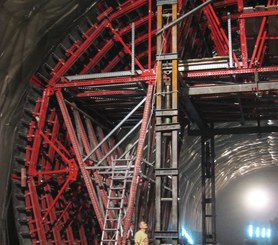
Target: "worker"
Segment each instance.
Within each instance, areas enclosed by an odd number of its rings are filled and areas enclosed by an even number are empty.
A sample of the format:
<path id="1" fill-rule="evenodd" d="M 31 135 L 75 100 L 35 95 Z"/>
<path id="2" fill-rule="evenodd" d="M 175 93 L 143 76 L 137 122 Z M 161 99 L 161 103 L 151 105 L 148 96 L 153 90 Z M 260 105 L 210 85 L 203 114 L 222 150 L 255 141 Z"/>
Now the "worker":
<path id="1" fill-rule="evenodd" d="M 147 228 L 148 230 L 148 225 L 144 221 L 140 221 L 139 226 L 139 230 L 136 232 L 135 237 L 135 245 L 148 245 L 148 236 L 146 232 Z"/>

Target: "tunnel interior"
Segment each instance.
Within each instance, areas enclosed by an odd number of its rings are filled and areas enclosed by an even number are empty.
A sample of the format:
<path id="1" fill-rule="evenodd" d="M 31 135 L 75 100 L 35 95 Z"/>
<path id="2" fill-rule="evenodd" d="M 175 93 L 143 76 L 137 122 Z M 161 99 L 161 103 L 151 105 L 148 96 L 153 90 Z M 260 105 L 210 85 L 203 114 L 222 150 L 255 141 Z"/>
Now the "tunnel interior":
<path id="1" fill-rule="evenodd" d="M 214 1 L 177 24 L 178 32 L 176 41 L 178 62 L 178 116 L 169 113 L 171 93 L 177 92 L 171 89 L 173 61 L 177 59 L 171 45 L 175 44 L 172 28 L 163 32 L 158 50 L 157 20 L 161 6 L 162 26 L 166 26 L 174 20 L 172 6 L 177 4 L 178 18 L 206 1 L 148 1 L 144 0 L 92 1 L 22 1 L 2 1 L 0 13 L 1 52 L 0 61 L 1 90 L 0 153 L 0 169 L 1 239 L 4 244 L 99 244 L 102 238 L 105 211 L 107 199 L 111 198 L 108 187 L 113 179 L 108 167 L 124 164 L 128 169 L 125 177 L 133 180 L 125 182 L 127 192 L 115 191 L 114 198 L 121 197 L 123 214 L 122 238 L 133 239 L 124 224 L 129 224 L 133 233 L 140 218 L 148 221 L 150 242 L 170 242 L 171 237 L 161 238 L 157 235 L 155 219 L 157 174 L 155 168 L 158 149 L 155 142 L 159 126 L 157 120 L 163 119 L 165 124 L 178 119 L 180 126 L 178 133 L 178 143 L 175 147 L 166 131 L 162 142 L 161 157 L 170 173 L 172 155 L 176 146 L 179 156 L 179 236 L 183 239 L 182 228 L 186 229 L 198 244 L 238 244 L 247 238 L 245 227 L 256 218 L 246 215 L 244 220 L 241 192 L 248 182 L 260 183 L 270 190 L 273 197 L 277 199 L 277 107 L 277 1 Z M 214 232 L 212 219 L 204 217 L 204 201 L 210 199 L 205 207 L 213 209 L 212 197 L 205 199 L 203 191 L 204 186 L 202 176 L 203 163 L 210 168 L 205 176 L 213 169 L 215 177 L 209 177 L 210 185 L 206 191 L 211 195 L 215 190 L 216 210 L 216 239 L 208 242 L 204 236 L 204 221 L 208 233 Z M 174 185 L 170 175 L 161 172 L 162 191 L 166 196 L 162 205 L 161 230 L 172 230 L 173 203 L 169 202 Z M 158 70 L 158 62 L 162 62 L 163 94 L 155 93 Z M 257 220 L 266 223 L 276 217 L 275 209 L 271 207 L 271 213 Z M 159 95 L 165 108 L 165 114 L 156 114 Z M 139 169 L 128 165 L 130 159 L 139 162 Z M 128 215 L 131 196 L 135 211 Z M 120 215 L 115 211 L 107 212 L 107 217 Z M 211 159 L 206 163 L 205 154 Z M 121 203 L 114 200 L 114 207 Z M 230 237 L 236 237 L 237 241 L 231 241 Z M 132 179 L 137 173 L 138 178 Z"/>

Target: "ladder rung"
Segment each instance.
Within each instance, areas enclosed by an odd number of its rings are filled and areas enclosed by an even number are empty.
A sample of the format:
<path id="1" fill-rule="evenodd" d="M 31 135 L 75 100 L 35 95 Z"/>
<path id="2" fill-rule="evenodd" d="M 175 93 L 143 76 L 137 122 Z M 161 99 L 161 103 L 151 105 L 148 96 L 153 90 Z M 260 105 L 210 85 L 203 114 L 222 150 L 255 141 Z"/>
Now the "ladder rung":
<path id="1" fill-rule="evenodd" d="M 97 173 L 103 175 L 106 174 L 110 174 L 110 172 L 104 171 L 100 171 Z"/>
<path id="2" fill-rule="evenodd" d="M 120 177 L 116 176 L 118 177 L 114 177 L 113 180 L 124 180 L 129 178 L 129 179 L 133 177 L 131 176 L 125 176 L 127 177 L 123 176 L 118 176 Z"/>
<path id="3" fill-rule="evenodd" d="M 111 175 L 114 173 L 115 174 L 124 174 L 127 172 L 125 171 L 121 170 L 123 171 L 113 171 L 115 172 L 109 171 L 99 171 L 98 175 L 99 174 L 104 175 L 104 174 Z M 128 171 L 128 174 L 132 174 L 134 172 L 132 171 Z"/>
<path id="4" fill-rule="evenodd" d="M 116 228 L 105 228 L 104 231 L 116 231 L 118 229 Z"/>
<path id="5" fill-rule="evenodd" d="M 161 201 L 172 201 L 174 199 L 170 198 L 161 198 Z"/>
<path id="6" fill-rule="evenodd" d="M 120 210 L 122 208 L 118 207 L 108 207 L 108 210 Z"/>
<path id="7" fill-rule="evenodd" d="M 110 200 L 121 200 L 123 198 L 121 197 L 110 197 Z"/>
<path id="8" fill-rule="evenodd" d="M 119 219 L 106 219 L 107 222 L 112 221 L 117 221 Z"/>
<path id="9" fill-rule="evenodd" d="M 211 217 L 215 217 L 213 215 L 209 214 L 208 214 L 204 216 L 210 218 Z"/>
<path id="10" fill-rule="evenodd" d="M 114 190 L 123 190 L 124 189 L 123 186 L 121 187 L 112 187 L 109 189 Z"/>
<path id="11" fill-rule="evenodd" d="M 114 171 L 115 174 L 119 174 L 120 173 L 125 174 L 127 171 L 129 173 L 133 173 L 133 171 L 129 170 L 128 171 L 124 170 L 120 170 L 118 171 Z"/>

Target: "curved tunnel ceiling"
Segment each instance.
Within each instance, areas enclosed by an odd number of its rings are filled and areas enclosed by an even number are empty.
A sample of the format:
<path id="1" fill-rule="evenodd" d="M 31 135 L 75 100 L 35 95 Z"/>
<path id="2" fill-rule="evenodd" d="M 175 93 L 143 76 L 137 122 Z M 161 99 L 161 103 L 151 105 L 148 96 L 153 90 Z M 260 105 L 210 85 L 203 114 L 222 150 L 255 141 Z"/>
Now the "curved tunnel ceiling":
<path id="1" fill-rule="evenodd" d="M 126 54 L 120 44 L 120 40 L 112 40 L 113 30 L 120 31 L 125 43 L 130 43 L 130 22 L 137 22 L 136 45 L 136 52 L 138 60 L 146 67 L 147 61 L 147 12 L 146 1 L 116 1 L 112 3 L 108 1 L 85 1 L 81 3 L 74 1 L 65 1 L 57 3 L 53 1 L 30 1 L 20 4 L 16 1 L 3 1 L 0 16 L 2 25 L 0 31 L 3 37 L 0 42 L 1 52 L 0 60 L 1 94 L 0 104 L 1 112 L 0 134 L 2 143 L 0 147 L 0 161 L 2 166 L 0 170 L 0 176 L 8 176 L 10 171 L 10 165 L 17 122 L 21 115 L 22 106 L 29 88 L 28 80 L 33 73 L 43 82 L 38 84 L 35 77 L 31 78 L 31 83 L 42 86 L 47 82 L 54 67 L 57 62 L 55 55 L 69 42 L 75 42 L 77 37 L 83 34 L 90 28 L 90 24 L 95 23 L 103 23 L 107 15 L 112 17 L 113 28 L 107 30 L 106 26 L 100 30 L 99 36 L 94 41 L 90 51 L 91 55 L 83 57 L 73 68 L 68 70 L 67 75 L 72 75 L 79 73 L 104 72 L 129 69 L 130 55 Z M 216 156 L 216 188 L 219 192 L 232 181 L 248 173 L 272 166 L 277 166 L 277 133 L 264 134 L 217 136 L 215 140 Z M 183 212 L 188 223 L 195 229 L 200 229 L 201 220 L 199 211 L 195 207 L 200 205 L 201 200 L 200 191 L 199 167 L 200 159 L 200 139 L 196 137 L 185 137 L 181 157 L 181 189 L 186 190 L 181 194 L 181 198 L 187 205 Z M 203 54 L 207 57 L 215 50 L 210 46 L 212 40 L 208 40 L 208 47 L 197 51 L 193 47 L 190 53 L 183 51 L 184 57 L 194 58 L 196 54 Z M 5 193 L 8 187 L 8 178 L 1 178 L 0 192 Z M 0 195 L 0 200 L 2 211 L 5 204 L 4 195 Z M 146 88 L 141 86 L 135 89 L 142 92 L 142 98 L 145 94 Z M 153 38 L 153 61 L 155 52 L 155 38 Z M 153 28 L 155 31 L 155 16 L 153 16 Z M 187 210 L 196 210 L 188 215 Z M 90 20 L 83 15 L 90 16 Z M 66 35 L 71 32 L 71 37 Z M 97 53 L 102 53 L 98 58 Z M 269 123 L 278 124 L 274 121 Z M 69 31 L 73 27 L 74 31 Z"/>

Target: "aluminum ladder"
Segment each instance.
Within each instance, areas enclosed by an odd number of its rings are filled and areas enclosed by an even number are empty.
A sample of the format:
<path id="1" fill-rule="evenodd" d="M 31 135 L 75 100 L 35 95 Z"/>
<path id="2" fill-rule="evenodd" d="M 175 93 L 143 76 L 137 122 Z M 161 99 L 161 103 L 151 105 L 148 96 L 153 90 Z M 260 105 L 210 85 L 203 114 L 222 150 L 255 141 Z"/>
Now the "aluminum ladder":
<path id="1" fill-rule="evenodd" d="M 104 224 L 101 240 L 101 245 L 117 245 L 119 237 L 120 231 L 122 230 L 121 221 L 122 217 L 124 213 L 124 202 L 126 190 L 131 182 L 134 165 L 133 167 L 133 161 L 128 159 L 116 159 L 112 161 L 112 166 L 106 167 L 105 172 L 100 172 L 100 174 L 107 174 L 107 175 L 111 174 L 111 180 L 109 188 L 108 200 L 106 210 Z M 112 211 L 114 215 L 114 219 L 109 219 L 108 213 Z"/>

